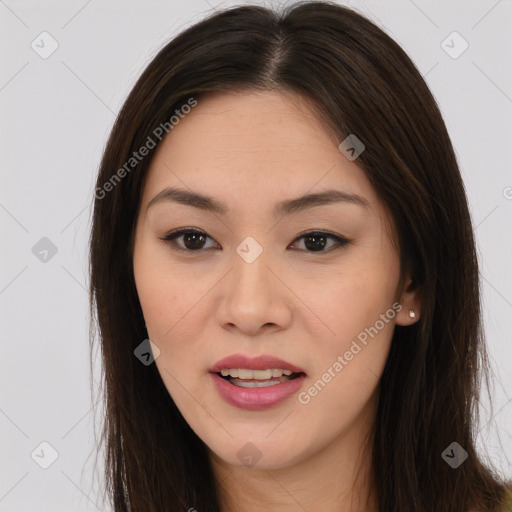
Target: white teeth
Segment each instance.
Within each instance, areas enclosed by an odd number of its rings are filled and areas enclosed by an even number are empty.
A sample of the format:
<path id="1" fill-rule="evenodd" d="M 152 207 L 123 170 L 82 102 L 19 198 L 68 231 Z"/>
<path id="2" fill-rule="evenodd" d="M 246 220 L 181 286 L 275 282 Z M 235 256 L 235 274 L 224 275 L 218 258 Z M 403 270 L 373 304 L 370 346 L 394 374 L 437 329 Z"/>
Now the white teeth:
<path id="1" fill-rule="evenodd" d="M 254 370 L 253 373 L 253 379 L 258 380 L 267 380 L 273 377 L 273 369 L 268 369 L 264 370 Z"/>
<path id="2" fill-rule="evenodd" d="M 239 368 L 238 371 L 238 378 L 241 379 L 252 379 L 253 377 L 254 370 L 247 370 L 244 368 Z M 233 374 L 230 375 L 233 377 Z"/>
<path id="3" fill-rule="evenodd" d="M 294 373 L 290 370 L 276 369 L 254 370 L 250 369 L 229 369 L 225 368 L 221 370 L 221 375 L 225 377 L 230 376 L 234 378 L 245 379 L 263 380 L 267 380 L 274 377 L 288 376 Z"/>
<path id="4" fill-rule="evenodd" d="M 244 381 L 240 379 L 236 379 L 231 383 L 233 384 L 240 387 L 248 388 L 252 388 L 267 387 L 279 384 L 282 383 L 279 381 L 261 381 L 257 382 L 257 381 L 244 382 Z"/>

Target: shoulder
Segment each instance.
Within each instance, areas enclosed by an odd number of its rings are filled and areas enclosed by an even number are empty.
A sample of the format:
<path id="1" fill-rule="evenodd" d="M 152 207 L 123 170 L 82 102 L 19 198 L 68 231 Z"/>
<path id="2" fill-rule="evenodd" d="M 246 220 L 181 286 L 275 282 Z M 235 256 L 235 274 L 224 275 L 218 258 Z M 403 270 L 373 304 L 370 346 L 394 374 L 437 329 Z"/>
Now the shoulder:
<path id="1" fill-rule="evenodd" d="M 505 499 L 504 504 L 502 508 L 502 512 L 512 512 L 512 486 L 507 486 L 505 495 Z"/>
<path id="2" fill-rule="evenodd" d="M 499 512 L 512 512 L 512 488 L 507 487 L 506 490 L 503 503 L 500 509 L 499 508 Z M 480 509 L 473 508 L 468 511 L 469 512 L 484 512 L 484 511 Z"/>
<path id="3" fill-rule="evenodd" d="M 512 484 L 511 486 L 507 486 L 505 504 L 503 508 L 503 512 L 511 512 L 512 510 Z"/>

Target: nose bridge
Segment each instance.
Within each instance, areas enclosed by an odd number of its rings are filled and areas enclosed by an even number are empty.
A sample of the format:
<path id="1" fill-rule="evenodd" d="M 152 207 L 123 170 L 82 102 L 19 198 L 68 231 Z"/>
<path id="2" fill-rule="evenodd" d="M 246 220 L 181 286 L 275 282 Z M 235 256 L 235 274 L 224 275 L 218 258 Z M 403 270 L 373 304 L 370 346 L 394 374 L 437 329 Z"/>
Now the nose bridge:
<path id="1" fill-rule="evenodd" d="M 268 267 L 273 267 L 270 249 L 266 249 L 252 237 L 248 237 L 239 244 L 234 255 L 232 268 L 226 286 L 223 290 L 221 313 L 219 320 L 224 325 L 235 325 L 241 330 L 249 334 L 257 333 L 264 325 L 273 324 L 283 327 L 291 320 L 289 308 L 286 304 L 285 289 L 275 277 Z"/>
<path id="2" fill-rule="evenodd" d="M 268 294 L 269 278 L 269 271 L 267 267 L 270 264 L 269 259 L 270 250 L 262 245 L 253 236 L 248 236 L 238 245 L 234 259 L 234 264 L 232 280 L 233 287 L 232 291 L 250 294 L 252 293 L 258 295 L 252 298 L 256 300 L 266 294 Z"/>

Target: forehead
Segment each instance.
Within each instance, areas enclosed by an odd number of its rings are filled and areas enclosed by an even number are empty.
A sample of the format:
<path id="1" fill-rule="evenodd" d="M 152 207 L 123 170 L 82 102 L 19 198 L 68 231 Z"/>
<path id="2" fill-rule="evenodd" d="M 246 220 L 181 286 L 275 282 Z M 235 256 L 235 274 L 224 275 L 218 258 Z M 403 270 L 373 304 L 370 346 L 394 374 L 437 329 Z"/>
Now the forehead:
<path id="1" fill-rule="evenodd" d="M 337 149 L 341 139 L 324 125 L 306 99 L 293 93 L 278 91 L 253 92 L 242 91 L 214 93 L 203 96 L 189 114 L 183 115 L 159 146 L 151 163 L 142 202 L 147 203 L 165 187 L 178 186 L 219 198 L 229 204 L 240 202 L 239 206 L 256 207 L 267 201 L 275 203 L 287 197 L 294 197 L 335 187 L 346 192 L 364 196 L 373 207 L 378 208 L 378 200 L 368 180 L 356 161 L 350 161 Z"/>
<path id="2" fill-rule="evenodd" d="M 335 144 L 335 135 L 327 132 L 325 127 L 313 112 L 310 103 L 304 98 L 294 93 L 279 91 L 252 92 L 248 91 L 210 93 L 200 98 L 196 107 L 187 115 L 182 118 L 165 140 L 163 146 L 175 152 L 182 143 L 188 145 L 193 143 L 198 150 L 205 150 L 224 157 L 226 161 L 234 162 L 250 153 L 255 157 L 254 163 L 268 160 L 278 162 L 281 158 L 286 160 L 304 158 L 309 151 L 315 150 L 308 159 L 318 158 L 319 153 L 325 152 Z M 193 154 L 194 157 L 206 156 L 203 151 Z"/>

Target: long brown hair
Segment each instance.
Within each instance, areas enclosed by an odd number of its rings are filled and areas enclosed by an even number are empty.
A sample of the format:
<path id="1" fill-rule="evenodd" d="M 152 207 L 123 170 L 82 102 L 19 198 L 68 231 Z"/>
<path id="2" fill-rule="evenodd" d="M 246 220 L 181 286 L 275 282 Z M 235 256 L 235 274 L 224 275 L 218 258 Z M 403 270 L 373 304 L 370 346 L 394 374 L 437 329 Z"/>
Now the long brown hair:
<path id="1" fill-rule="evenodd" d="M 127 98 L 112 129 L 99 170 L 90 243 L 90 288 L 91 324 L 97 321 L 101 346 L 105 413 L 101 442 L 105 443 L 106 482 L 115 512 L 157 512 L 196 509 L 202 512 L 219 512 L 219 501 L 206 447 L 183 418 L 166 389 L 155 365 L 144 366 L 134 355 L 134 350 L 147 336 L 134 281 L 132 255 L 134 228 L 144 183 L 154 150 L 134 164 L 133 155 L 150 140 L 158 144 L 157 126 L 171 132 L 169 118 L 192 98 L 200 103 L 202 93 L 229 90 L 289 90 L 311 99 L 320 118 L 343 140 L 353 132 L 367 147 L 357 161 L 391 214 L 397 228 L 402 270 L 410 270 L 422 296 L 421 319 L 411 327 L 396 326 L 381 384 L 374 434 L 373 461 L 381 512 L 468 512 L 497 512 L 505 494 L 505 484 L 481 462 L 475 448 L 477 410 L 481 377 L 488 378 L 481 324 L 480 286 L 475 242 L 465 192 L 452 144 L 435 100 L 411 59 L 385 32 L 357 12 L 334 3 L 316 1 L 293 4 L 278 12 L 259 6 L 236 7 L 214 14 L 185 30 L 166 45 L 148 65 Z M 455 470 L 441 456 L 454 441 L 468 453 L 468 458 Z"/>

